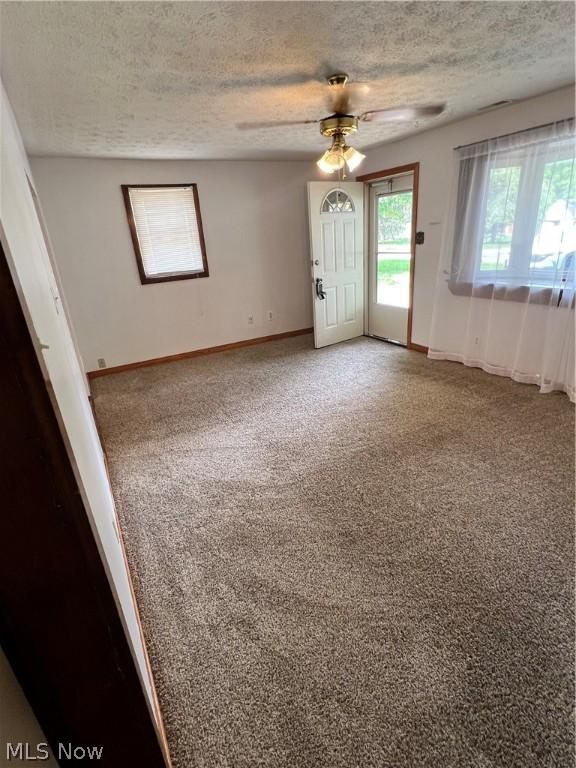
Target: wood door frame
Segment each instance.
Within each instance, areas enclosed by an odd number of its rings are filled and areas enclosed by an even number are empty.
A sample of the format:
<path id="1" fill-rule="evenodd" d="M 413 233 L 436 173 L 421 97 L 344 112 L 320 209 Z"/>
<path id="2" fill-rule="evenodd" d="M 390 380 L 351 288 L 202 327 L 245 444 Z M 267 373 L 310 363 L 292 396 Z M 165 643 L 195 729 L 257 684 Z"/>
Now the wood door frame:
<path id="1" fill-rule="evenodd" d="M 111 768 L 139 765 L 166 768 L 170 760 L 163 748 L 93 531 L 57 416 L 50 387 L 37 354 L 37 344 L 20 299 L 18 282 L 10 268 L 9 252 L 0 239 L 0 353 L 5 364 L 0 368 L 0 385 L 3 395 L 1 442 L 5 468 L 0 477 L 3 511 L 0 517 L 0 536 L 3 546 L 0 561 L 0 643 L 58 761 L 59 743 L 76 747 L 103 746 L 102 763 Z M 58 764 L 71 764 L 64 756 Z"/>
<path id="2" fill-rule="evenodd" d="M 412 341 L 413 307 L 414 297 L 414 286 L 416 262 L 416 241 L 420 162 L 416 162 L 358 176 L 356 180 L 364 183 L 369 187 L 370 183 L 393 176 L 413 172 L 413 186 L 411 248 L 411 257 L 409 283 L 409 302 L 407 324 L 407 349 L 427 353 L 428 348 L 422 345 L 416 344 Z M 369 278 L 369 267 L 367 273 Z M 371 212 L 368 210 L 368 217 Z"/>

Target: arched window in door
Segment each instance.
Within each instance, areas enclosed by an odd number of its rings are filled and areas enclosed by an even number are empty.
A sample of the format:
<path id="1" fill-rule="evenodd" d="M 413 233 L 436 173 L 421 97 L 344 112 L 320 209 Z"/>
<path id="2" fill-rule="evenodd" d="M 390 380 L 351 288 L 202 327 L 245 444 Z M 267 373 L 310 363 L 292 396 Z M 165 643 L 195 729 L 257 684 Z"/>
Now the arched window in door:
<path id="1" fill-rule="evenodd" d="M 339 189 L 336 189 L 329 192 L 324 199 L 321 208 L 321 213 L 335 213 L 354 212 L 354 206 L 350 197 L 343 191 Z"/>

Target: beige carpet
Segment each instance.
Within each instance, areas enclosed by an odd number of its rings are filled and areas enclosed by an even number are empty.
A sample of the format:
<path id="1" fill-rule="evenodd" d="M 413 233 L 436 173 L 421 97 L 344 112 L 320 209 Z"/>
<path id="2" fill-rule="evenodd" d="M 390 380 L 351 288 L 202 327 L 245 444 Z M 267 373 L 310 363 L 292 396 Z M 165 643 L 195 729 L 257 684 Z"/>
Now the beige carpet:
<path id="1" fill-rule="evenodd" d="M 180 768 L 566 768 L 573 766 L 573 465 L 574 415 L 565 394 L 540 395 L 537 389 L 452 363 L 430 362 L 423 355 L 364 338 L 315 352 L 308 336 L 103 378 L 94 382 L 95 399 L 174 762 Z"/>

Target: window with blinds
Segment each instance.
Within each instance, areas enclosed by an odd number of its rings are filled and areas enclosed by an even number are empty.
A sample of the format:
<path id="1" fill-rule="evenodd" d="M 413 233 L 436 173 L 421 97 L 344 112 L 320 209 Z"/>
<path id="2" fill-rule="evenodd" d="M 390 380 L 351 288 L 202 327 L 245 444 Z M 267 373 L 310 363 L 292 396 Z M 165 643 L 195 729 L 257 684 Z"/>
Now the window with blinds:
<path id="1" fill-rule="evenodd" d="M 122 185 L 123 193 L 141 281 L 142 284 L 209 276 L 196 184 L 176 185 Z"/>

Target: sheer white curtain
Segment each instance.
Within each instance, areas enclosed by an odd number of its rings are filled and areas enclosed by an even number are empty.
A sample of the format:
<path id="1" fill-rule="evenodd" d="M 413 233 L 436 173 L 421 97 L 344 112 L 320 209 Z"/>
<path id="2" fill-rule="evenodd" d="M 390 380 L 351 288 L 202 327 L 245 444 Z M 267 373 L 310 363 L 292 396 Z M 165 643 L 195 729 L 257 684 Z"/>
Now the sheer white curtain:
<path id="1" fill-rule="evenodd" d="M 572 119 L 459 148 L 452 204 L 444 237 L 437 282 L 429 351 L 429 358 L 453 360 L 526 383 L 538 384 L 542 392 L 562 390 L 575 400 L 574 320 L 576 229 L 576 177 L 574 123 Z"/>

